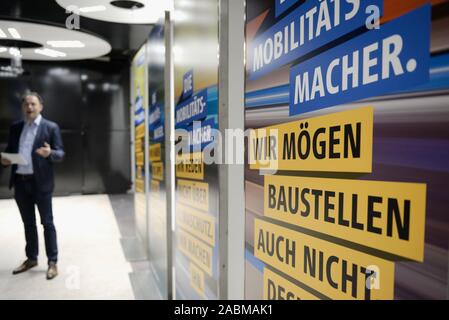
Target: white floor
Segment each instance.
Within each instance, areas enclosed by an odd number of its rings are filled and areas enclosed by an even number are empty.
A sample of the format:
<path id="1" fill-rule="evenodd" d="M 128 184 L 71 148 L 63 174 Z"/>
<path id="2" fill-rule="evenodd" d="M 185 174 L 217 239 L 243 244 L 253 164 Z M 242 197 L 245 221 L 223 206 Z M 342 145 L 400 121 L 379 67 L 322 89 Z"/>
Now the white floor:
<path id="1" fill-rule="evenodd" d="M 130 265 L 125 259 L 120 242 L 120 234 L 109 199 L 106 195 L 95 196 L 78 196 L 58 198 L 54 198 L 53 208 L 56 228 L 58 233 L 59 257 L 59 276 L 51 281 L 45 280 L 45 275 L 47 263 L 42 229 L 38 221 L 40 247 L 39 266 L 25 273 L 17 275 L 12 275 L 12 270 L 25 260 L 24 249 L 25 245 L 23 227 L 17 207 L 13 200 L 0 200 L 0 299 L 135 299 L 128 274 L 132 271 Z"/>

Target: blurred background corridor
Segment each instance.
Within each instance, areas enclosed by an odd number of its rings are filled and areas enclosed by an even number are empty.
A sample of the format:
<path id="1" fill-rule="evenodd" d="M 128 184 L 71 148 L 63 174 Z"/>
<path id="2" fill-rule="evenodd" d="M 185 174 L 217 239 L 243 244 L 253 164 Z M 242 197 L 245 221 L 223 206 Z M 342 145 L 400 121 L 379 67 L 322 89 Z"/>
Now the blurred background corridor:
<path id="1" fill-rule="evenodd" d="M 1 253 L 0 266 L 0 299 L 63 300 L 67 299 L 84 300 L 98 299 L 105 300 L 161 299 L 149 269 L 149 265 L 139 241 L 135 237 L 135 228 L 132 199 L 131 195 L 86 195 L 78 196 L 58 197 L 54 199 L 55 222 L 59 228 L 58 238 L 61 254 L 59 266 L 61 275 L 53 281 L 46 281 L 44 277 L 46 269 L 45 247 L 40 225 L 39 227 L 40 253 L 39 266 L 24 274 L 12 275 L 12 269 L 23 260 L 24 237 L 21 232 L 22 224 L 16 204 L 13 200 L 0 200 L 0 249 Z"/>

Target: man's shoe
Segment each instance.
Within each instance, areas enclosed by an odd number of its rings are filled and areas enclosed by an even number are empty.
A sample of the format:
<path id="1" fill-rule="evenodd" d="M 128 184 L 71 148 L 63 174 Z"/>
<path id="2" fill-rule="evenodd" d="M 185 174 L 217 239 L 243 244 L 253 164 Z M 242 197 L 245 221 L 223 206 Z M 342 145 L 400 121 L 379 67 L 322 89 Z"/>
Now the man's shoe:
<path id="1" fill-rule="evenodd" d="M 48 266 L 48 268 L 46 276 L 47 280 L 50 280 L 54 278 L 58 275 L 58 272 L 57 267 L 55 262 L 50 262 Z"/>
<path id="2" fill-rule="evenodd" d="M 27 259 L 27 260 L 20 265 L 20 266 L 13 270 L 13 273 L 14 275 L 17 274 L 27 271 L 32 268 L 38 265 L 38 262 L 34 260 Z"/>

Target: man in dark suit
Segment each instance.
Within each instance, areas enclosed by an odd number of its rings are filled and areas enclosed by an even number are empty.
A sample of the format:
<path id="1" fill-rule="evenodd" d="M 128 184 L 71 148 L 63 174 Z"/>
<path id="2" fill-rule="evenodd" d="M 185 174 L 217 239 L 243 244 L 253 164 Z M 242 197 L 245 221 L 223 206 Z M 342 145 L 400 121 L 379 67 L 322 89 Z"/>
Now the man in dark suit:
<path id="1" fill-rule="evenodd" d="M 22 98 L 22 109 L 25 119 L 12 125 L 10 129 L 8 144 L 5 153 L 20 153 L 27 162 L 27 165 L 12 165 L 10 183 L 9 187 L 14 189 L 15 198 L 24 224 L 25 232 L 27 260 L 14 270 L 13 274 L 22 273 L 36 266 L 38 255 L 38 238 L 35 213 L 35 205 L 39 211 L 41 224 L 43 225 L 46 251 L 48 260 L 47 279 L 52 279 L 58 275 L 57 266 L 58 254 L 56 230 L 53 222 L 52 203 L 52 195 L 54 187 L 54 178 L 53 163 L 62 161 L 64 157 L 63 143 L 58 125 L 45 119 L 41 115 L 43 108 L 43 101 L 39 94 L 31 91 Z M 11 166 L 10 162 L 5 159 L 1 159 L 2 166 Z"/>

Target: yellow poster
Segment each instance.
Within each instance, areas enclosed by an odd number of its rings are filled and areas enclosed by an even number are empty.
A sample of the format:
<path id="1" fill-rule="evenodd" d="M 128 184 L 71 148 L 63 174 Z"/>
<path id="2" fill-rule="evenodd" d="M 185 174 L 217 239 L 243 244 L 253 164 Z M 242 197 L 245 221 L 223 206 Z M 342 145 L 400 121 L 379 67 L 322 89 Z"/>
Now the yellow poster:
<path id="1" fill-rule="evenodd" d="M 161 161 L 161 145 L 159 142 L 158 144 L 150 145 L 149 150 L 149 159 L 152 163 L 153 162 Z"/>
<path id="2" fill-rule="evenodd" d="M 189 267 L 190 275 L 190 283 L 192 287 L 200 296 L 204 298 L 205 294 L 205 276 L 203 271 L 194 264 L 194 263 L 190 262 L 190 269 Z"/>
<path id="3" fill-rule="evenodd" d="M 263 280 L 264 286 L 263 290 L 264 294 L 263 295 L 264 300 L 318 300 L 319 298 L 311 293 L 302 288 L 265 267 L 263 274 Z"/>
<path id="4" fill-rule="evenodd" d="M 164 179 L 164 164 L 161 162 L 152 162 L 151 165 L 152 179 L 154 179 L 159 181 L 163 181 Z"/>
<path id="5" fill-rule="evenodd" d="M 193 261 L 204 271 L 211 276 L 212 274 L 212 248 L 204 243 L 200 240 L 186 232 L 180 229 L 177 233 L 177 239 L 178 249 L 186 256 Z"/>
<path id="6" fill-rule="evenodd" d="M 177 182 L 177 193 L 178 201 L 182 202 L 182 203 L 198 209 L 203 210 L 207 212 L 209 209 L 209 184 L 207 183 L 178 179 Z"/>
<path id="7" fill-rule="evenodd" d="M 177 155 L 176 166 L 176 177 L 180 178 L 184 178 L 200 180 L 204 180 L 204 162 L 203 160 L 204 156 L 202 152 L 197 152 L 193 153 L 184 153 L 181 155 Z"/>
<path id="8" fill-rule="evenodd" d="M 212 246 L 216 245 L 215 244 L 215 217 L 209 214 L 184 205 L 178 204 L 177 208 L 176 217 L 176 221 L 178 225 Z"/>
<path id="9" fill-rule="evenodd" d="M 264 214 L 271 218 L 352 242 L 408 259 L 419 261 L 423 261 L 426 199 L 426 184 L 419 184 L 354 180 L 332 179 L 280 176 L 265 176 L 264 191 Z"/>
<path id="10" fill-rule="evenodd" d="M 393 299 L 394 287 L 394 263 L 374 256 L 370 255 L 330 242 L 255 218 L 254 225 L 254 255 L 263 262 L 295 279 L 331 299 L 356 299 L 360 300 Z"/>
<path id="11" fill-rule="evenodd" d="M 368 173 L 372 171 L 373 118 L 373 108 L 366 107 L 359 109 L 341 112 L 258 129 L 251 131 L 248 145 L 250 169 L 301 171 L 346 172 Z"/>

